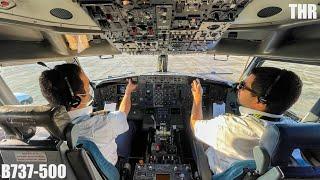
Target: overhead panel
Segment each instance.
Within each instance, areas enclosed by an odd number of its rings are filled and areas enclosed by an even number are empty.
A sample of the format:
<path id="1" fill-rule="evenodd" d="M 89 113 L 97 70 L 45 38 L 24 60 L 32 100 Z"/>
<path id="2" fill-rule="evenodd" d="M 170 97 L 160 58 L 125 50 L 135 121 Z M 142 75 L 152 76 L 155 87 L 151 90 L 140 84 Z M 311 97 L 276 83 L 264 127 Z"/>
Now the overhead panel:
<path id="1" fill-rule="evenodd" d="M 131 54 L 160 54 L 164 52 L 172 54 L 202 52 L 213 48 L 216 43 L 243 9 L 249 4 L 249 0 L 239 0 L 235 1 L 227 0 L 223 0 L 219 1 L 215 0 L 133 0 L 111 1 L 101 1 L 79 0 L 78 2 L 81 6 L 102 29 L 107 39 L 112 42 L 121 52 L 125 52 Z"/>

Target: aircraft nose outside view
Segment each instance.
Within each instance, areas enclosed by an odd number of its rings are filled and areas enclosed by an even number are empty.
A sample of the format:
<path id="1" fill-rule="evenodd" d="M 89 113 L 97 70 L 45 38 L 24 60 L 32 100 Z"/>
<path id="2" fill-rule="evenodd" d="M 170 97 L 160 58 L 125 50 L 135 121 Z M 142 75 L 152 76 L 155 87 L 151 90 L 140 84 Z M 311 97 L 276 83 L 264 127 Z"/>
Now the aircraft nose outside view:
<path id="1" fill-rule="evenodd" d="M 303 1 L 279 0 L 260 1 L 256 0 L 71 0 L 0 0 L 0 180 L 30 179 L 35 180 L 49 179 L 80 180 L 270 180 L 293 179 L 320 179 L 320 40 L 320 2 L 316 0 Z"/>

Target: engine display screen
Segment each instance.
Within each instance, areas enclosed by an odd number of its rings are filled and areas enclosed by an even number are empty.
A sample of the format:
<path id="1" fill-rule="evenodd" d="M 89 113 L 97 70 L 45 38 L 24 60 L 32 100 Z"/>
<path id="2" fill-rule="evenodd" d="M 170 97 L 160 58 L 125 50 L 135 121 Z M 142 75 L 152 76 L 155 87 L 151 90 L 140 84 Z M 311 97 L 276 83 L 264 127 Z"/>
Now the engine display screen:
<path id="1" fill-rule="evenodd" d="M 156 180 L 170 180 L 170 174 L 156 174 Z"/>

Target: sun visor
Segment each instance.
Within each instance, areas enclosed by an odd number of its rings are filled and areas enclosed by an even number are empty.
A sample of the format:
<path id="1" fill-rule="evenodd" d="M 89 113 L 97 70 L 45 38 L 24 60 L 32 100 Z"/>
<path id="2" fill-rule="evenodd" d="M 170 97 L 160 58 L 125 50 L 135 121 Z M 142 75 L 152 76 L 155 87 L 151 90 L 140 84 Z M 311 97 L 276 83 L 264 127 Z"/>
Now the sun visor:
<path id="1" fill-rule="evenodd" d="M 78 52 L 79 53 L 83 51 L 88 48 L 89 48 L 89 41 L 87 35 L 72 35 L 66 34 L 65 37 L 69 45 L 69 48 L 72 50 L 74 50 Z"/>

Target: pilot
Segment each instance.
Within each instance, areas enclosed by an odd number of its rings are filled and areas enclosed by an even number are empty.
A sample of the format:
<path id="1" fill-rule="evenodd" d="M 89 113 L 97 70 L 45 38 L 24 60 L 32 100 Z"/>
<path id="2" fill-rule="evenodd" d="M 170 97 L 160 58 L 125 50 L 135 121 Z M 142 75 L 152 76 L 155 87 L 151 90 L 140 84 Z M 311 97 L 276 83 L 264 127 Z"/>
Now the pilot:
<path id="1" fill-rule="evenodd" d="M 51 105 L 61 105 L 65 106 L 72 121 L 79 129 L 79 138 L 87 138 L 94 141 L 101 152 L 108 161 L 114 165 L 118 162 L 118 155 L 127 159 L 130 153 L 132 135 L 135 127 L 129 127 L 127 120 L 127 116 L 131 107 L 131 93 L 136 90 L 137 85 L 133 84 L 130 79 L 125 90 L 125 94 L 122 100 L 118 111 L 111 112 L 106 115 L 102 115 L 90 116 L 93 111 L 92 103 L 94 94 L 88 78 L 82 69 L 77 64 L 62 64 L 54 67 L 54 69 L 47 70 L 41 73 L 39 80 L 41 91 L 43 95 Z"/>
<path id="2" fill-rule="evenodd" d="M 238 102 L 241 106 L 239 108 L 241 115 L 233 115 L 229 114 L 221 115 L 210 120 L 203 120 L 202 107 L 202 95 L 203 91 L 199 80 L 194 80 L 192 84 L 193 104 L 190 123 L 195 137 L 209 146 L 206 153 L 211 171 L 217 174 L 222 172 L 229 168 L 231 164 L 237 161 L 253 159 L 253 150 L 254 146 L 258 145 L 259 141 L 266 126 L 275 123 L 296 123 L 292 119 L 284 117 L 283 113 L 291 107 L 297 100 L 301 93 L 302 83 L 299 77 L 294 72 L 271 67 L 256 67 L 246 79 L 238 84 L 237 89 Z"/>

